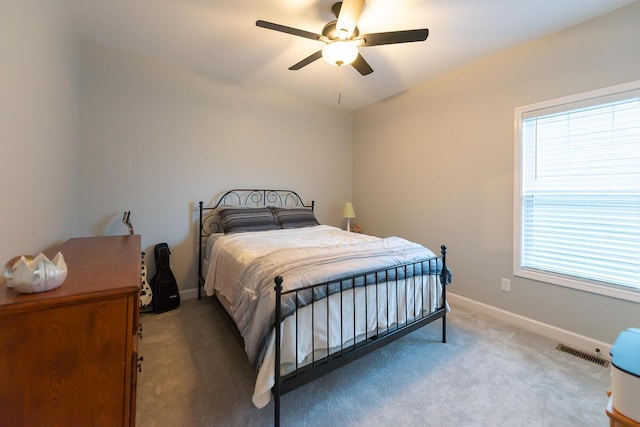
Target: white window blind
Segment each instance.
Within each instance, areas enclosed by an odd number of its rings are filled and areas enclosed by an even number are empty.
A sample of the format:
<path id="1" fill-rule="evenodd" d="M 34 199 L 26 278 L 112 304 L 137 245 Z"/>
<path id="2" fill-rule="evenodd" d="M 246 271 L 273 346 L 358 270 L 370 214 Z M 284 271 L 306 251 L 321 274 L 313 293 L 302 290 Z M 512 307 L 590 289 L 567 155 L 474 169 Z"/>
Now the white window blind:
<path id="1" fill-rule="evenodd" d="M 519 247 L 516 251 L 520 270 L 526 270 L 593 283 L 618 286 L 631 290 L 640 290 L 640 90 L 636 89 L 580 99 L 567 103 L 554 104 L 529 110 L 525 107 L 519 110 L 520 148 L 520 182 L 518 198 L 519 210 Z"/>

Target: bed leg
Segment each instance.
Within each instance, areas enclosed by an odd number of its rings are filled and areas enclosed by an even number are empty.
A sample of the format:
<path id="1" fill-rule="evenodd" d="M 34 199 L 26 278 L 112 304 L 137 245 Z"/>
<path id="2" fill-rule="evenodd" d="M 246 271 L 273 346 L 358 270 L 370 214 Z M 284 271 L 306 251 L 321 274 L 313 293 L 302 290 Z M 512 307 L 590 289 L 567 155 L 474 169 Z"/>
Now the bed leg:
<path id="1" fill-rule="evenodd" d="M 446 337 L 446 313 L 442 318 L 442 342 L 445 343 L 447 342 Z"/>
<path id="2" fill-rule="evenodd" d="M 442 303 L 442 307 L 445 311 L 442 320 L 442 342 L 446 344 L 446 303 L 447 305 L 446 296 L 446 287 L 448 279 L 447 266 L 446 257 L 447 249 L 445 245 L 441 245 L 442 267 L 442 271 L 440 279 L 442 288 L 442 295 L 443 299 Z"/>
<path id="3" fill-rule="evenodd" d="M 274 426 L 279 427 L 280 423 L 280 409 L 281 387 L 280 367 L 281 357 L 281 326 L 281 299 L 283 278 L 280 275 L 274 278 L 275 285 L 274 289 L 276 294 L 275 309 L 275 352 L 274 375 L 274 385 L 273 389 L 274 403 Z"/>

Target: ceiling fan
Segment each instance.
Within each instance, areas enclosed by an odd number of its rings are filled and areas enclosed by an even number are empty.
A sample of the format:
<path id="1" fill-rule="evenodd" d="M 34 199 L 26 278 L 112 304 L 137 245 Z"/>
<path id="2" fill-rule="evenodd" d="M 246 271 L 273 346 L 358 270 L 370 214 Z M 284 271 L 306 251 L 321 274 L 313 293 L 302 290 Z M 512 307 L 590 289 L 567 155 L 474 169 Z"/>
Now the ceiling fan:
<path id="1" fill-rule="evenodd" d="M 360 35 L 357 26 L 357 22 L 364 6 L 364 0 L 345 0 L 333 4 L 332 11 L 337 19 L 326 24 L 320 34 L 261 20 L 256 21 L 256 26 L 314 40 L 324 42 L 326 46 L 290 67 L 289 70 L 298 70 L 322 57 L 330 64 L 340 66 L 350 64 L 363 76 L 370 74 L 374 71 L 359 52 L 359 47 L 368 47 L 382 45 L 423 41 L 428 37 L 428 29 L 420 29 L 375 33 Z"/>

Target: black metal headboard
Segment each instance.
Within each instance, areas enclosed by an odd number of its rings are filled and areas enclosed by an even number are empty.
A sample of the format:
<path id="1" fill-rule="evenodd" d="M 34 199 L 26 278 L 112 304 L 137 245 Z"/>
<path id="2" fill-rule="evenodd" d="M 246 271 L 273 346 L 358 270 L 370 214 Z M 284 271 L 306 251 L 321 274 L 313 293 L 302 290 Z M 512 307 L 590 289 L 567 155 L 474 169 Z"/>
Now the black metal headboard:
<path id="1" fill-rule="evenodd" d="M 198 284 L 198 298 L 201 299 L 201 289 L 204 284 L 204 278 L 202 273 L 203 251 L 203 246 L 204 242 L 210 234 L 223 232 L 221 224 L 221 219 L 218 213 L 221 209 L 228 208 L 252 208 L 269 206 L 278 207 L 305 207 L 314 210 L 315 204 L 313 200 L 310 205 L 306 205 L 302 199 L 295 191 L 287 190 L 259 189 L 232 189 L 223 194 L 213 206 L 205 208 L 203 200 L 199 202 L 199 261 Z"/>
<path id="2" fill-rule="evenodd" d="M 200 213 L 200 235 L 205 238 L 211 234 L 216 233 L 223 232 L 218 212 L 222 209 L 227 208 L 245 208 L 272 206 L 277 207 L 305 207 L 314 209 L 315 202 L 313 200 L 310 205 L 305 205 L 302 199 L 296 192 L 289 190 L 249 189 L 234 189 L 228 191 L 222 195 L 214 205 L 210 207 L 204 207 L 204 202 L 199 201 Z"/>

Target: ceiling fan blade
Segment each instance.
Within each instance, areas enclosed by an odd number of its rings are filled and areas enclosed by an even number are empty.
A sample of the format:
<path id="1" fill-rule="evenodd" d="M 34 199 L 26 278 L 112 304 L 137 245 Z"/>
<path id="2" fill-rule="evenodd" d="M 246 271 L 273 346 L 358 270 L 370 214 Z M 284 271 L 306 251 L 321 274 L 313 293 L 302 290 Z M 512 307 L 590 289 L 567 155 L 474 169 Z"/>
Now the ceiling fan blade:
<path id="1" fill-rule="evenodd" d="M 311 55 L 290 67 L 289 66 L 289 70 L 298 70 L 322 57 L 322 50 L 320 50 Z"/>
<path id="2" fill-rule="evenodd" d="M 298 29 L 282 25 L 261 20 L 256 20 L 256 26 L 260 27 L 273 30 L 306 38 L 314 40 L 320 40 L 322 35 Z"/>
<path id="3" fill-rule="evenodd" d="M 399 43 L 403 43 L 423 41 L 427 39 L 429 33 L 428 29 L 414 29 L 416 30 L 395 31 L 391 32 L 375 33 L 367 34 L 360 37 L 364 41 L 363 46 L 372 46 L 392 44 Z"/>
<path id="4" fill-rule="evenodd" d="M 351 64 L 360 74 L 364 76 L 372 73 L 374 71 L 371 67 L 363 57 L 359 54 L 356 58 Z"/>
<path id="5" fill-rule="evenodd" d="M 362 12 L 364 5 L 364 0 L 343 0 L 337 18 L 336 28 L 339 32 L 339 36 L 342 35 L 344 39 L 349 38 L 353 33 L 356 27 L 359 18 Z"/>

